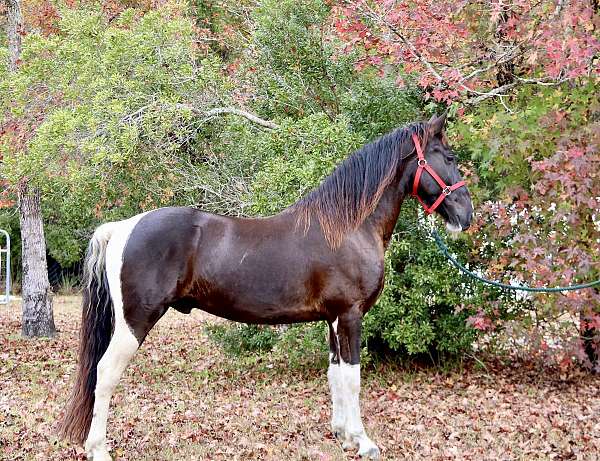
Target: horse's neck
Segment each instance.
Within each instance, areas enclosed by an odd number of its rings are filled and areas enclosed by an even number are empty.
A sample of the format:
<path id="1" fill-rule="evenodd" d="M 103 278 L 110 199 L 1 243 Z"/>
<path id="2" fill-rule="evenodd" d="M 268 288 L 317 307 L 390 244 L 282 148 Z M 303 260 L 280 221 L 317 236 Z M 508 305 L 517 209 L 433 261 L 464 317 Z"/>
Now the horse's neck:
<path id="1" fill-rule="evenodd" d="M 381 238 L 386 247 L 391 236 L 398 218 L 403 200 L 405 196 L 405 192 L 402 179 L 399 178 L 388 185 L 385 190 L 377 206 L 374 211 L 365 221 Z"/>

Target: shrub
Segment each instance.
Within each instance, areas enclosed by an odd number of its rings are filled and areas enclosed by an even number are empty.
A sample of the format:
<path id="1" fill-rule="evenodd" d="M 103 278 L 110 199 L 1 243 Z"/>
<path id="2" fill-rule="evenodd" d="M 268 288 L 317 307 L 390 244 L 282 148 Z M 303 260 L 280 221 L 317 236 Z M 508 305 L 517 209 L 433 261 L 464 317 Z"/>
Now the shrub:
<path id="1" fill-rule="evenodd" d="M 230 324 L 220 324 L 208 325 L 205 329 L 208 334 L 209 338 L 218 343 L 222 346 L 226 353 L 236 356 L 243 355 L 250 352 L 257 353 L 269 351 L 273 348 L 279 336 L 277 330 L 268 326 L 252 325 L 236 323 Z"/>

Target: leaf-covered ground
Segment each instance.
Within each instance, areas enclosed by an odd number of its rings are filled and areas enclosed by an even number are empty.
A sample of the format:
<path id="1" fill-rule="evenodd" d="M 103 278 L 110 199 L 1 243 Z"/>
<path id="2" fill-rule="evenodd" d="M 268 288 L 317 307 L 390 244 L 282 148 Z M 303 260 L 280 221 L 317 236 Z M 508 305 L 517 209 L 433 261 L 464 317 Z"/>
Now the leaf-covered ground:
<path id="1" fill-rule="evenodd" d="M 109 441 L 117 460 L 335 460 L 354 459 L 354 453 L 344 452 L 329 430 L 330 405 L 325 372 L 320 366 L 291 370 L 283 363 L 236 361 L 224 355 L 204 334 L 203 325 L 216 319 L 198 311 L 188 317 L 171 311 L 159 322 L 126 372 L 113 398 L 109 424 Z M 583 375 L 563 381 L 521 367 L 443 374 L 432 372 L 408 372 L 391 366 L 365 369 L 362 402 L 365 425 L 382 450 L 383 459 L 466 460 L 600 459 L 600 379 Z M 82 450 L 57 439 L 52 432 L 69 393 L 75 362 L 79 308 L 77 297 L 55 299 L 56 322 L 61 334 L 54 340 L 23 340 L 19 334 L 19 305 L 0 306 L 0 458 L 4 460 L 84 460 Z"/>

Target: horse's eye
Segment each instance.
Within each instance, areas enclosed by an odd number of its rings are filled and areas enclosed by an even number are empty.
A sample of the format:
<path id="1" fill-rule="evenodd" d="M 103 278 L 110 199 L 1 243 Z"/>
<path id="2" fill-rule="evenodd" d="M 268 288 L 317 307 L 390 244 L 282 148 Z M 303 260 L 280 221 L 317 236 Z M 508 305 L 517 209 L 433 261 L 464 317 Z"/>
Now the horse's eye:
<path id="1" fill-rule="evenodd" d="M 454 155 L 450 154 L 446 154 L 445 157 L 447 162 L 451 163 L 456 161 L 456 157 Z"/>

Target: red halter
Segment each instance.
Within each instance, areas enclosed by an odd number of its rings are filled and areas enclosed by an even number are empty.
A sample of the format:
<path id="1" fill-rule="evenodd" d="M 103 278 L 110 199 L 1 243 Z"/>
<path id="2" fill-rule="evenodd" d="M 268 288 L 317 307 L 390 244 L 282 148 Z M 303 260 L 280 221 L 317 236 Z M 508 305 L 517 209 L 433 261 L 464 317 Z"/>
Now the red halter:
<path id="1" fill-rule="evenodd" d="M 416 197 L 423 206 L 427 214 L 431 214 L 443 201 L 443 200 L 455 190 L 465 185 L 465 181 L 460 181 L 451 186 L 447 186 L 443 180 L 439 176 L 427 162 L 425 158 L 421 147 L 419 138 L 416 133 L 412 133 L 412 138 L 417 152 L 418 160 L 418 166 L 413 185 L 412 195 Z M 428 207 L 424 201 L 418 196 L 417 192 L 420 180 L 423 170 L 427 171 L 439 185 L 442 188 L 442 192 L 432 205 L 431 207 Z"/>

